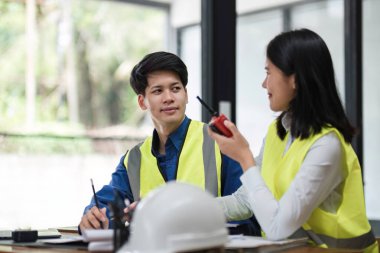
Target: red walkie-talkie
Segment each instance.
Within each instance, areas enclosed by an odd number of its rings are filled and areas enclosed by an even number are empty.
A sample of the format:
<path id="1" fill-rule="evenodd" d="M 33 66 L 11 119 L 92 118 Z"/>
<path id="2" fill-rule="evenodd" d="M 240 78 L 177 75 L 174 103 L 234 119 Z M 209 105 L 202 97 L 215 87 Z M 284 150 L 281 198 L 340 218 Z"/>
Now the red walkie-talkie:
<path id="1" fill-rule="evenodd" d="M 210 126 L 211 130 L 221 135 L 223 135 L 227 137 L 231 137 L 233 135 L 232 134 L 228 128 L 224 125 L 224 121 L 228 119 L 224 114 L 220 114 L 207 105 L 198 95 L 197 98 L 200 102 L 212 115 L 211 121 L 209 124 L 209 128 Z"/>

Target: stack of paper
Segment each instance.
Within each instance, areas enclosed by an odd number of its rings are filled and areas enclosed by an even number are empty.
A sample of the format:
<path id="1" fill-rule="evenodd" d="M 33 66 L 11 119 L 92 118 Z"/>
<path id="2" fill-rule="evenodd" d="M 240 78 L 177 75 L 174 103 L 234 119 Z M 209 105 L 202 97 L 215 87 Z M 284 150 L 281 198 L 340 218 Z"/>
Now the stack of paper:
<path id="1" fill-rule="evenodd" d="M 277 252 L 282 249 L 282 250 L 295 247 L 306 245 L 307 241 L 307 238 L 291 239 L 275 241 L 271 241 L 261 237 L 250 236 L 238 235 L 229 235 L 229 241 L 225 244 L 226 249 L 258 249 L 254 252 L 264 253 L 269 252 Z"/>
<path id="2" fill-rule="evenodd" d="M 94 252 L 103 251 L 101 252 L 109 251 L 113 251 L 113 230 L 109 229 L 105 230 L 84 230 L 82 231 L 83 241 L 88 242 L 88 250 Z"/>

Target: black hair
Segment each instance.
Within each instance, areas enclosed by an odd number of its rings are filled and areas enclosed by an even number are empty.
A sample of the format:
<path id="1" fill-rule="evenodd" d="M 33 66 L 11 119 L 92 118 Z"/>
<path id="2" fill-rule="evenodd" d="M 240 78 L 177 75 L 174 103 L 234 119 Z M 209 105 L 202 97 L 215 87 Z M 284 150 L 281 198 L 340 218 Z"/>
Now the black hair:
<path id="1" fill-rule="evenodd" d="M 148 84 L 147 79 L 148 75 L 153 72 L 163 70 L 172 71 L 178 75 L 184 87 L 186 87 L 188 80 L 188 74 L 186 65 L 184 63 L 177 55 L 167 52 L 160 51 L 148 54 L 136 65 L 134 67 L 131 73 L 130 79 L 130 83 L 132 87 L 136 94 L 140 94 L 145 95 L 145 90 Z"/>
<path id="2" fill-rule="evenodd" d="M 334 127 L 342 134 L 346 142 L 350 143 L 355 133 L 355 130 L 347 118 L 336 87 L 334 71 L 332 60 L 328 47 L 320 36 L 314 32 L 307 29 L 300 29 L 281 33 L 271 40 L 267 47 L 267 58 L 287 76 L 295 74 L 296 91 L 296 95 L 291 101 L 287 112 L 283 112 L 277 119 L 277 134 L 282 140 L 285 138 L 286 132 L 281 121 L 285 114 L 289 113 L 291 120 L 291 134 L 296 138 L 305 139 L 312 135 L 320 133 L 323 127 Z"/>

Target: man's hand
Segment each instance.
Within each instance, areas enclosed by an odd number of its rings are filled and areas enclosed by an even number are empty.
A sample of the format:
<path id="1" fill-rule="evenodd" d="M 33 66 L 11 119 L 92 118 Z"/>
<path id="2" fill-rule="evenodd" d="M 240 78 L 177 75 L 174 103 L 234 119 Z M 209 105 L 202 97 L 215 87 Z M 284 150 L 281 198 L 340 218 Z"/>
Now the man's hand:
<path id="1" fill-rule="evenodd" d="M 108 229 L 109 225 L 109 221 L 106 215 L 106 208 L 99 209 L 95 206 L 93 206 L 84 216 L 83 214 L 80 224 L 79 224 L 81 231 L 88 229 Z"/>

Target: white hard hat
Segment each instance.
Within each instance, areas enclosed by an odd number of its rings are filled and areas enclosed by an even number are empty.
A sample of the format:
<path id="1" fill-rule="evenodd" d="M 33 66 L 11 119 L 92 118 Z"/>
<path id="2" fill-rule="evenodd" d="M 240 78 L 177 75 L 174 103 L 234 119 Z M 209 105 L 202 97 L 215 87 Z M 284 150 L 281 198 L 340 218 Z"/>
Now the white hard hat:
<path id="1" fill-rule="evenodd" d="M 221 247 L 228 241 L 228 234 L 225 224 L 225 217 L 222 209 L 214 197 L 210 194 L 195 186 L 188 184 L 173 181 L 155 190 L 140 202 L 135 211 L 131 226 L 131 235 L 129 241 L 118 252 L 153 253 L 172 253 L 182 251 L 188 251 L 206 249 L 217 247 Z"/>

